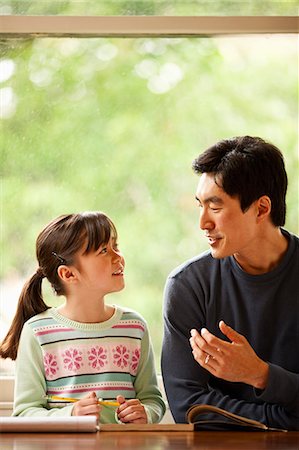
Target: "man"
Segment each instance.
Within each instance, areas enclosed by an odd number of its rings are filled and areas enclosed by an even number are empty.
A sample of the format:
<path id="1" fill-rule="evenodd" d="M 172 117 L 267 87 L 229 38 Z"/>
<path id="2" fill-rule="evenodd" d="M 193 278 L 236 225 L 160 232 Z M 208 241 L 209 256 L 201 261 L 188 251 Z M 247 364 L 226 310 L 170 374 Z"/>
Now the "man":
<path id="1" fill-rule="evenodd" d="M 187 409 L 194 404 L 210 404 L 264 423 L 270 427 L 299 430 L 299 238 L 280 227 L 285 224 L 287 177 L 281 152 L 273 145 L 259 138 L 244 136 L 221 141 L 208 149 L 193 162 L 194 171 L 200 176 L 196 197 L 200 210 L 199 224 L 209 242 L 210 250 L 184 263 L 169 275 L 165 289 L 164 321 L 165 325 L 162 355 L 162 373 L 170 408 L 176 422 L 185 422 Z"/>

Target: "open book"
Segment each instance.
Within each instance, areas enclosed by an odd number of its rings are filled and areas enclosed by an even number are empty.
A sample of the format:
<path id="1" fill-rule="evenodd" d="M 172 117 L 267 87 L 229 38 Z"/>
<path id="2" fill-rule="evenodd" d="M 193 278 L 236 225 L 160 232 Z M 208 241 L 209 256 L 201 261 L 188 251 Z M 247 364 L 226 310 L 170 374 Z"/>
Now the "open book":
<path id="1" fill-rule="evenodd" d="M 197 404 L 192 406 L 191 406 L 187 412 L 186 416 L 188 423 L 194 424 L 195 430 L 206 429 L 239 429 L 262 431 L 288 431 L 283 429 L 271 428 L 261 422 L 232 413 L 215 406 L 204 404 Z M 208 415 L 208 418 L 205 418 L 204 415 Z"/>
<path id="2" fill-rule="evenodd" d="M 186 414 L 186 419 L 187 423 L 183 424 L 147 424 L 143 425 L 133 424 L 103 424 L 99 425 L 101 431 L 177 431 L 222 430 L 273 431 L 288 431 L 280 429 L 271 428 L 260 422 L 227 411 L 215 406 L 204 404 L 197 404 L 190 407 Z"/>

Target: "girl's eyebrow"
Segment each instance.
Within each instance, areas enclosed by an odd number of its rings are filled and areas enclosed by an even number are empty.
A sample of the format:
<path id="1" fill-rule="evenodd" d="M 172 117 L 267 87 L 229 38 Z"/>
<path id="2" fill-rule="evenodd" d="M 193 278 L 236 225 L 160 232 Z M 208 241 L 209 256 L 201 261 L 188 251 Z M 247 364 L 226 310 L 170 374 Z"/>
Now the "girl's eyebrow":
<path id="1" fill-rule="evenodd" d="M 204 205 L 205 204 L 210 203 L 223 204 L 223 200 L 220 197 L 216 196 L 211 196 L 203 200 Z M 199 198 L 195 194 L 195 198 L 201 205 L 202 203 Z"/>

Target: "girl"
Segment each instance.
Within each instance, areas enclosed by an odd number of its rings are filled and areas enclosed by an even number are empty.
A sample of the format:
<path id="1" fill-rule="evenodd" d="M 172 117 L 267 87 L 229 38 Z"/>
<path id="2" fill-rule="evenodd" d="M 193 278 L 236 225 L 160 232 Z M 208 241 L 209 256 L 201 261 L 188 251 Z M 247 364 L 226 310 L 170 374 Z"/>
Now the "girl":
<path id="1" fill-rule="evenodd" d="M 15 398 L 13 416 L 43 416 L 96 415 L 102 423 L 120 422 L 127 423 L 152 423 L 160 421 L 165 411 L 165 406 L 157 382 L 149 333 L 144 319 L 134 311 L 114 305 L 106 305 L 104 299 L 106 294 L 124 289 L 124 259 L 117 245 L 117 231 L 110 218 L 100 212 L 85 212 L 80 214 L 63 215 L 49 223 L 39 235 L 36 244 L 36 254 L 39 267 L 24 286 L 20 296 L 17 311 L 9 331 L 0 348 L 0 357 L 16 359 Z M 56 294 L 65 296 L 65 303 L 57 308 L 50 308 L 42 301 L 42 278 L 47 278 Z M 108 402 L 99 404 L 99 397 Z M 115 407 L 115 398 L 119 404 Z"/>

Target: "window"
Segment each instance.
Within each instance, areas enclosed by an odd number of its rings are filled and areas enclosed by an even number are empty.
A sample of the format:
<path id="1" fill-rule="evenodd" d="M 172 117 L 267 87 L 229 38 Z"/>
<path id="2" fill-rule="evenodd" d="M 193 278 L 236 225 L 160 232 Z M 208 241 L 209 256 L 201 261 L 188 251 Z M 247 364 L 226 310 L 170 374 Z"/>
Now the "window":
<path id="1" fill-rule="evenodd" d="M 120 246 L 126 258 L 127 288 L 106 300 L 126 305 L 141 312 L 148 321 L 155 350 L 158 369 L 162 335 L 162 296 L 166 276 L 172 268 L 206 248 L 206 244 L 198 230 L 194 194 L 197 181 L 191 170 L 192 160 L 205 148 L 219 139 L 239 134 L 259 135 L 279 146 L 284 152 L 289 178 L 287 229 L 298 234 L 298 155 L 297 63 L 298 53 L 294 2 L 274 2 L 263 2 L 263 11 L 258 10 L 258 2 L 246 2 L 244 13 L 254 17 L 208 17 L 207 2 L 178 2 L 176 10 L 166 8 L 172 2 L 99 2 L 108 8 L 103 12 L 97 2 L 0 2 L 0 7 L 2 32 L 0 66 L 2 201 L 2 237 L 0 325 L 2 339 L 12 318 L 23 282 L 35 269 L 34 247 L 37 234 L 49 220 L 65 212 L 98 209 L 105 211 L 115 221 L 120 237 Z M 13 365 L 0 360 L 0 375 L 13 374 Z M 46 300 L 51 305 L 61 301 L 46 290 Z M 241 2 L 230 2 L 232 6 L 227 12 L 235 15 Z M 126 3 L 131 5 L 127 15 L 121 7 Z M 211 13 L 218 13 L 225 2 L 218 2 L 218 10 Z M 198 17 L 190 15 L 195 6 Z M 253 16 L 260 12 L 270 17 Z"/>

